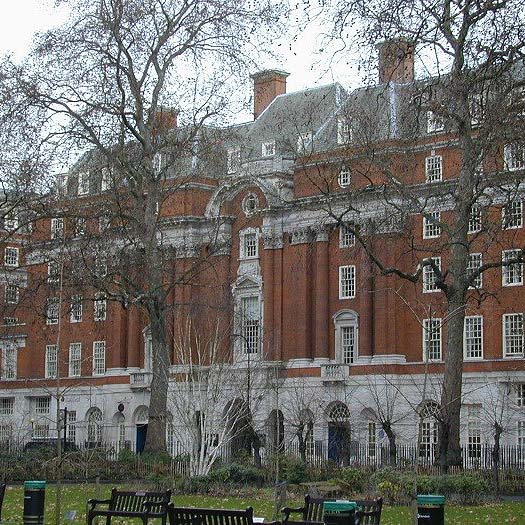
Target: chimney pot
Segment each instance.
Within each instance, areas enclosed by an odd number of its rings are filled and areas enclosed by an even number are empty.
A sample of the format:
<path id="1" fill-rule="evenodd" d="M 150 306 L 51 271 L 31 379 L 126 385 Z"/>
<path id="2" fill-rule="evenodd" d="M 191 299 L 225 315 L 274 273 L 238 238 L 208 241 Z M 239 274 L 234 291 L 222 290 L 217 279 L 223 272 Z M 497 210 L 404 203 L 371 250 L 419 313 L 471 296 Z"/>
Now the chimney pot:
<path id="1" fill-rule="evenodd" d="M 382 84 L 390 82 L 399 83 L 406 83 L 414 81 L 414 44 L 406 39 L 400 38 L 380 42 L 377 46 L 379 53 L 379 83 Z"/>
<path id="2" fill-rule="evenodd" d="M 280 70 L 272 69 L 270 70 L 266 70 L 250 75 L 254 82 L 254 92 L 253 96 L 254 100 L 254 119 L 257 119 L 260 114 L 264 111 L 277 96 L 286 93 L 286 79 L 290 74 Z"/>

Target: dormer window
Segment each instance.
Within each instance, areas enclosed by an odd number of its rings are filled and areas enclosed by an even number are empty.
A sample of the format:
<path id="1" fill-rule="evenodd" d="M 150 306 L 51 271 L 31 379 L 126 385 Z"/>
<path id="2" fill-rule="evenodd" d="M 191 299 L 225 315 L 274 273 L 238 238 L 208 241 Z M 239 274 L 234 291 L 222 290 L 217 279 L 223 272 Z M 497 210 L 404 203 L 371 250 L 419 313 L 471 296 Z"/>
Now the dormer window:
<path id="1" fill-rule="evenodd" d="M 341 188 L 343 188 L 348 187 L 351 183 L 351 174 L 350 170 L 347 166 L 343 165 L 340 171 L 338 178 L 338 183 Z"/>
<path id="2" fill-rule="evenodd" d="M 152 162 L 153 172 L 154 170 L 155 175 L 158 175 L 161 171 L 163 167 L 163 157 L 162 153 L 158 152 L 154 154 Z"/>
<path id="3" fill-rule="evenodd" d="M 313 148 L 313 131 L 307 131 L 302 133 L 298 136 L 297 143 L 297 150 L 299 154 L 302 154 L 311 152 Z"/>
<path id="4" fill-rule="evenodd" d="M 7 212 L 4 217 L 4 229 L 8 231 L 15 231 L 19 226 L 19 222 L 18 217 L 15 211 L 11 210 L 12 211 Z"/>
<path id="5" fill-rule="evenodd" d="M 432 111 L 427 111 L 427 133 L 431 134 L 432 133 L 436 133 L 444 131 L 444 121 L 442 117 L 436 114 Z"/>
<path id="6" fill-rule="evenodd" d="M 262 145 L 262 156 L 264 157 L 271 156 L 275 156 L 276 146 L 275 140 L 271 140 L 273 141 L 263 142 Z"/>
<path id="7" fill-rule="evenodd" d="M 86 195 L 89 193 L 89 172 L 85 171 L 87 172 L 79 172 L 78 177 L 78 194 L 79 196 Z"/>
<path id="8" fill-rule="evenodd" d="M 103 192 L 108 190 L 110 185 L 110 168 L 106 167 L 103 167 L 101 171 L 101 191 Z"/>
<path id="9" fill-rule="evenodd" d="M 227 173 L 232 174 L 237 172 L 240 166 L 241 160 L 241 151 L 239 147 L 234 148 L 227 149 Z"/>
<path id="10" fill-rule="evenodd" d="M 337 144 L 349 144 L 352 140 L 352 132 L 349 120 L 344 116 L 340 116 L 337 120 Z"/>

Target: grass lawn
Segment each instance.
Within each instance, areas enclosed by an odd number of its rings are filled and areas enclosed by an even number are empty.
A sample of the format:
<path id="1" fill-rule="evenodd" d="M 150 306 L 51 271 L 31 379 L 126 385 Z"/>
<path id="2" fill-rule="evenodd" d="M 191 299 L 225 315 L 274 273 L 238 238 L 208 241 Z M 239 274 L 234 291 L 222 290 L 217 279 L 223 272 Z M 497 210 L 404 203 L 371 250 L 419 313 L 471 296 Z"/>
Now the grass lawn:
<path id="1" fill-rule="evenodd" d="M 525 524 L 525 503 L 505 503 L 470 507 L 446 506 L 446 525 L 504 524 L 508 523 Z M 269 491 L 254 491 L 253 496 L 246 497 L 179 496 L 173 496 L 172 501 L 179 506 L 185 506 L 225 508 L 245 508 L 252 505 L 256 516 L 264 516 L 270 520 L 273 513 L 273 503 Z M 109 496 L 111 485 L 68 485 L 64 486 L 63 493 L 62 516 L 68 511 L 77 511 L 73 523 L 85 524 L 85 517 L 86 501 L 90 498 L 104 499 Z M 23 487 L 17 487 L 8 487 L 4 502 L 2 516 L 4 522 L 22 524 L 23 504 Z M 383 511 L 381 525 L 410 525 L 408 507 L 387 507 Z M 48 486 L 46 493 L 46 525 L 54 525 L 54 486 Z M 121 520 L 113 519 L 112 525 L 121 525 L 135 523 L 139 524 L 141 520 Z M 301 504 L 297 501 L 290 501 L 289 504 Z M 144 487 L 131 487 L 139 489 Z"/>

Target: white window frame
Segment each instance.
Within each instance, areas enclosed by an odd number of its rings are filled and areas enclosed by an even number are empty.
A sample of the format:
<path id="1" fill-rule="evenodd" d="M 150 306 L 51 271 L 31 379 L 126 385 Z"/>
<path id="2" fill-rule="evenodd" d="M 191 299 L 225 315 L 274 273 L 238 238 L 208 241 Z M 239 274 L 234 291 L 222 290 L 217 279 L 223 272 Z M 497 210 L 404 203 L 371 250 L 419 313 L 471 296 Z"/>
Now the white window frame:
<path id="1" fill-rule="evenodd" d="M 426 183 L 435 183 L 443 181 L 443 159 L 441 155 L 430 155 L 425 158 L 425 177 Z"/>
<path id="2" fill-rule="evenodd" d="M 376 457 L 377 433 L 377 426 L 376 421 L 372 420 L 368 420 L 367 423 L 367 456 L 371 458 Z"/>
<path id="3" fill-rule="evenodd" d="M 341 188 L 345 188 L 349 186 L 350 186 L 352 178 L 351 170 L 345 165 L 343 165 L 340 170 L 339 174 L 338 175 L 338 184 Z"/>
<path id="4" fill-rule="evenodd" d="M 83 312 L 83 299 L 82 295 L 75 295 L 71 299 L 70 323 L 77 323 L 82 322 Z"/>
<path id="5" fill-rule="evenodd" d="M 356 238 L 354 232 L 349 229 L 347 225 L 343 224 L 339 227 L 339 248 L 346 248 L 355 246 L 356 242 Z"/>
<path id="6" fill-rule="evenodd" d="M 467 453 L 469 458 L 473 459 L 477 459 L 481 458 L 482 442 L 482 431 L 480 415 L 480 406 L 469 406 L 468 409 L 467 434 Z"/>
<path id="7" fill-rule="evenodd" d="M 444 121 L 443 117 L 436 115 L 436 113 L 430 110 L 428 110 L 426 115 L 427 119 L 427 133 L 432 134 L 442 132 L 444 131 L 445 127 Z"/>
<path id="8" fill-rule="evenodd" d="M 51 233 L 50 235 L 52 240 L 55 239 L 59 239 L 63 238 L 64 232 L 64 219 L 60 217 L 58 218 L 52 218 L 51 221 Z"/>
<path id="9" fill-rule="evenodd" d="M 482 231 L 482 210 L 481 206 L 477 205 L 472 205 L 469 217 L 468 228 L 468 234 L 473 234 Z"/>
<path id="10" fill-rule="evenodd" d="M 433 267 L 429 265 L 425 265 L 423 268 L 423 274 L 422 278 L 423 284 L 423 293 L 430 293 L 441 292 L 440 288 L 436 284 L 436 282 L 438 277 L 435 273 Z M 441 272 L 441 257 L 432 257 L 428 259 L 432 259 Z"/>
<path id="11" fill-rule="evenodd" d="M 276 143 L 275 139 L 270 141 L 262 142 L 261 147 L 261 151 L 262 157 L 270 157 L 275 155 L 276 151 Z"/>
<path id="12" fill-rule="evenodd" d="M 516 387 L 516 405 L 519 407 L 525 407 L 525 382 L 523 383 L 517 383 L 515 389 Z"/>
<path id="13" fill-rule="evenodd" d="M 523 285 L 524 263 L 513 263 L 506 266 L 502 266 L 502 286 L 507 287 Z M 522 252 L 520 249 L 514 249 L 510 250 L 502 250 L 502 261 L 503 263 L 511 259 L 518 257 Z"/>
<path id="14" fill-rule="evenodd" d="M 423 328 L 422 332 L 423 340 L 423 362 L 441 362 L 443 357 L 442 352 L 442 318 L 429 318 L 427 319 L 423 319 Z M 436 357 L 436 350 L 435 346 L 439 347 L 437 351 L 439 357 Z M 429 351 L 432 351 L 432 356 L 429 355 Z M 427 337 L 430 331 L 430 338 Z"/>
<path id="15" fill-rule="evenodd" d="M 441 211 L 433 211 L 431 212 L 426 212 L 423 216 L 423 239 L 427 239 L 438 238 L 441 236 Z"/>
<path id="16" fill-rule="evenodd" d="M 355 363 L 359 354 L 359 316 L 354 310 L 341 310 L 333 316 L 333 320 L 335 328 L 335 352 L 336 362 L 349 365 Z M 344 330 L 347 329 L 353 330 L 354 347 L 351 352 L 346 352 L 344 344 Z"/>
<path id="17" fill-rule="evenodd" d="M 51 284 L 56 284 L 60 282 L 60 266 L 58 262 L 56 261 L 49 261 L 48 264 L 48 275 L 47 282 Z M 54 266 L 56 269 L 56 271 L 54 271 Z"/>
<path id="18" fill-rule="evenodd" d="M 523 200 L 512 200 L 504 205 L 502 209 L 502 229 L 505 230 L 518 229 L 523 227 Z"/>
<path id="19" fill-rule="evenodd" d="M 476 127 L 480 125 L 484 117 L 484 109 L 483 105 L 484 99 L 483 94 L 479 93 L 475 93 L 469 97 L 469 105 L 471 121 L 471 126 Z"/>
<path id="20" fill-rule="evenodd" d="M 103 233 L 109 230 L 111 226 L 111 216 L 107 213 L 102 213 L 98 218 L 98 228 L 100 233 Z"/>
<path id="21" fill-rule="evenodd" d="M 20 299 L 20 288 L 17 284 L 9 283 L 5 283 L 5 303 L 13 305 L 14 304 L 18 304 Z"/>
<path id="22" fill-rule="evenodd" d="M 255 294 L 256 295 L 247 295 L 240 297 L 240 318 L 242 340 L 243 355 L 258 355 L 261 351 L 261 328 L 261 304 L 259 295 Z M 245 305 L 249 301 L 255 303 L 255 308 L 257 312 L 257 318 L 251 319 L 253 318 L 248 319 L 245 314 Z"/>
<path id="23" fill-rule="evenodd" d="M 511 143 L 504 146 L 504 165 L 505 169 L 509 171 L 513 171 L 520 170 L 525 168 L 525 144 L 517 143 Z"/>
<path id="24" fill-rule="evenodd" d="M 356 297 L 356 265 L 344 265 L 339 267 L 338 273 L 339 295 L 339 299 L 352 299 Z"/>
<path id="25" fill-rule="evenodd" d="M 45 354 L 45 378 L 56 378 L 58 373 L 58 348 L 56 344 L 51 345 L 46 345 Z"/>
<path id="26" fill-rule="evenodd" d="M 110 177 L 111 171 L 109 167 L 103 167 L 101 170 L 101 192 L 103 192 L 107 191 L 110 187 Z"/>
<path id="27" fill-rule="evenodd" d="M 464 358 L 470 360 L 478 360 L 483 359 L 484 353 L 483 317 L 479 315 L 475 316 L 465 316 L 464 321 L 463 343 L 464 351 Z"/>
<path id="28" fill-rule="evenodd" d="M 337 144 L 341 145 L 345 145 L 351 143 L 353 138 L 352 133 L 351 123 L 349 119 L 345 116 L 339 116 L 337 119 Z"/>
<path id="29" fill-rule="evenodd" d="M 94 321 L 105 321 L 107 316 L 107 300 L 105 294 L 101 292 L 101 293 L 96 294 L 94 301 Z"/>
<path id="30" fill-rule="evenodd" d="M 517 446 L 518 446 L 522 455 L 525 451 L 525 420 L 523 421 L 518 421 L 517 424 Z"/>
<path id="31" fill-rule="evenodd" d="M 77 415 L 76 410 L 68 410 L 67 415 L 67 419 L 66 423 L 67 427 L 67 436 L 66 438 L 68 442 L 75 443 L 77 435 L 76 431 L 77 427 Z"/>
<path id="32" fill-rule="evenodd" d="M 46 304 L 46 324 L 49 325 L 58 324 L 60 315 L 60 301 L 58 297 L 48 297 Z"/>
<path id="33" fill-rule="evenodd" d="M 88 171 L 82 171 L 78 173 L 78 189 L 77 194 L 80 196 L 88 195 L 89 194 L 90 186 L 90 172 Z"/>
<path id="34" fill-rule="evenodd" d="M 51 396 L 40 396 L 34 398 L 34 413 L 37 415 L 50 415 L 51 409 Z"/>
<path id="35" fill-rule="evenodd" d="M 4 251 L 4 265 L 7 267 L 19 267 L 19 248 L 15 247 L 6 247 Z"/>
<path id="36" fill-rule="evenodd" d="M 93 341 L 93 376 L 100 376 L 105 374 L 106 370 L 106 341 Z"/>
<path id="37" fill-rule="evenodd" d="M 8 342 L 3 344 L 2 351 L 2 366 L 0 371 L 2 380 L 15 380 L 17 377 L 17 367 L 18 349 L 17 345 Z"/>
<path id="38" fill-rule="evenodd" d="M 93 268 L 95 276 L 98 278 L 102 278 L 107 276 L 108 270 L 107 257 L 104 255 L 96 255 L 94 261 Z"/>
<path id="39" fill-rule="evenodd" d="M 309 130 L 299 134 L 297 138 L 297 152 L 300 154 L 312 153 L 313 149 L 313 131 Z"/>
<path id="40" fill-rule="evenodd" d="M 14 414 L 15 397 L 3 397 L 1 398 L 0 399 L 0 416 L 9 416 Z"/>
<path id="41" fill-rule="evenodd" d="M 503 350 L 503 358 L 523 358 L 524 354 L 524 345 L 525 341 L 524 334 L 524 324 L 523 313 L 510 313 L 502 315 Z M 515 331 L 509 333 L 508 329 L 511 322 L 514 326 L 509 327 Z M 513 351 L 509 353 L 509 351 L 512 346 Z M 518 351 L 514 351 L 514 347 L 518 349 Z"/>
<path id="42" fill-rule="evenodd" d="M 86 218 L 81 216 L 78 216 L 73 218 L 73 237 L 76 238 L 85 235 L 86 231 Z"/>
<path id="43" fill-rule="evenodd" d="M 253 228 L 248 228 L 241 231 L 240 234 L 240 248 L 239 248 L 241 260 L 253 260 L 259 258 L 259 233 L 257 229 Z M 255 238 L 255 242 L 248 245 L 248 240 Z M 250 253 L 248 249 L 254 249 L 254 253 Z"/>
<path id="44" fill-rule="evenodd" d="M 241 163 L 241 151 L 240 147 L 227 148 L 227 174 L 233 174 L 239 171 Z"/>
<path id="45" fill-rule="evenodd" d="M 468 258 L 467 275 L 474 270 L 478 269 L 482 266 L 483 262 L 483 253 L 470 253 Z M 482 288 L 483 284 L 483 275 L 482 273 L 477 276 L 475 280 L 471 286 L 468 287 L 471 289 L 478 289 Z"/>
<path id="46" fill-rule="evenodd" d="M 82 359 L 82 343 L 78 342 L 74 342 L 69 344 L 68 373 L 69 377 L 81 377 Z"/>
<path id="47" fill-rule="evenodd" d="M 164 155 L 160 152 L 156 152 L 153 157 L 152 161 L 152 165 L 153 171 L 155 175 L 159 175 L 161 172 L 164 166 L 164 160 L 165 162 Z"/>

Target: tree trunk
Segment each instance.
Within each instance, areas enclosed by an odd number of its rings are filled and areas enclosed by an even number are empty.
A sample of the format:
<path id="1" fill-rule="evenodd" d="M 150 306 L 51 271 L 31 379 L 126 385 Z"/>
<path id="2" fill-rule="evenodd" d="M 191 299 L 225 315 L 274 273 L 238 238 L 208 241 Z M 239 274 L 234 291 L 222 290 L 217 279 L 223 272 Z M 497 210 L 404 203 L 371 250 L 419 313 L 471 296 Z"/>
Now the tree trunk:
<path id="1" fill-rule="evenodd" d="M 152 301 L 148 306 L 152 343 L 152 363 L 153 373 L 150 398 L 149 411 L 149 419 L 144 452 L 162 453 L 166 452 L 166 429 L 167 401 L 170 359 L 169 358 L 169 350 L 166 338 L 166 323 L 164 314 L 157 301 Z"/>
<path id="2" fill-rule="evenodd" d="M 386 422 L 381 425 L 386 434 L 389 442 L 389 462 L 391 466 L 395 466 L 397 462 L 397 449 L 396 436 L 392 429 L 390 422 Z"/>
<path id="3" fill-rule="evenodd" d="M 464 300 L 450 301 L 447 308 L 446 341 L 445 367 L 441 400 L 441 406 L 439 424 L 439 463 L 443 472 L 447 472 L 449 466 L 462 466 L 462 457 L 460 443 L 460 415 L 462 395 L 463 347 Z"/>
<path id="4" fill-rule="evenodd" d="M 494 443 L 491 455 L 492 455 L 492 470 L 496 496 L 500 496 L 499 462 L 500 456 L 500 438 L 503 431 L 502 427 L 496 421 L 494 424 Z"/>

